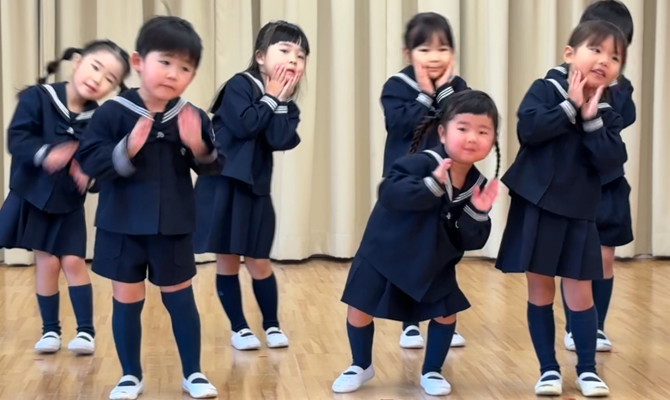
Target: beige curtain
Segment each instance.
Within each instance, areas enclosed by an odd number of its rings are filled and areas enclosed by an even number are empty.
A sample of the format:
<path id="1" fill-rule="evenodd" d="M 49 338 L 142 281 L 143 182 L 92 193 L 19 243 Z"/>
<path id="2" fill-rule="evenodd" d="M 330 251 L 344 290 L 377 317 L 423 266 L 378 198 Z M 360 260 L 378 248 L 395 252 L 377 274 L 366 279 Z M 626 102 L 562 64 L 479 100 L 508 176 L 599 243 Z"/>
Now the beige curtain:
<path id="1" fill-rule="evenodd" d="M 273 19 L 286 19 L 302 26 L 309 37 L 313 51 L 308 62 L 305 88 L 298 102 L 302 110 L 301 145 L 293 151 L 277 154 L 273 185 L 273 197 L 278 219 L 272 258 L 284 260 L 297 260 L 319 255 L 347 258 L 355 254 L 380 182 L 385 130 L 379 98 L 384 80 L 403 67 L 402 38 L 405 23 L 416 11 L 437 11 L 448 17 L 455 31 L 460 73 L 472 87 L 488 91 L 495 99 L 503 117 L 501 136 L 503 167 L 510 165 L 518 147 L 515 129 L 517 107 L 532 81 L 560 62 L 563 47 L 587 0 L 165 0 L 48 0 L 34 1 L 0 0 L 0 116 L 4 131 L 14 111 L 16 89 L 33 82 L 45 63 L 70 46 L 79 46 L 90 39 L 108 37 L 131 51 L 141 22 L 152 15 L 170 13 L 189 19 L 203 38 L 205 49 L 203 63 L 185 97 L 205 109 L 219 86 L 236 72 L 245 68 L 252 54 L 253 39 L 261 25 Z M 670 19 L 670 7 L 666 0 L 626 0 L 635 20 L 636 31 L 625 73 L 633 82 L 639 119 L 624 134 L 630 156 L 625 170 L 632 187 L 631 199 L 636 242 L 618 250 L 617 255 L 627 257 L 643 254 L 670 256 L 670 167 L 666 154 L 670 153 L 670 124 L 666 118 L 670 113 L 670 41 L 665 23 Z M 472 254 L 495 258 L 506 221 L 508 197 L 503 191 L 493 211 L 494 229 L 486 249 Z M 0 146 L 2 188 L 6 197 L 10 161 L 3 136 Z M 13 250 L 4 252 L 6 264 L 31 264 L 31 253 Z M 89 257 L 93 248 L 95 199 L 92 195 L 86 204 L 89 227 Z M 494 171 L 495 161 L 493 155 L 479 166 L 490 176 Z M 66 66 L 58 78 L 68 79 L 70 71 Z M 212 255 L 198 256 L 199 261 L 213 260 Z M 136 76 L 127 83 L 137 85 Z"/>

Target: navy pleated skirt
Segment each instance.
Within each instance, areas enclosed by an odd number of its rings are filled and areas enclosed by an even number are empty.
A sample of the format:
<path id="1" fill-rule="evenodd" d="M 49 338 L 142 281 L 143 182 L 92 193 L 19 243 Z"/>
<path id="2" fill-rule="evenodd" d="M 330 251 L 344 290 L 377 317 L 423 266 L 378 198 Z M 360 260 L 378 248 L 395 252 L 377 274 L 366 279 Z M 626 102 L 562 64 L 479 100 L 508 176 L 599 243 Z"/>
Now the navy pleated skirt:
<path id="1" fill-rule="evenodd" d="M 580 280 L 595 280 L 603 278 L 602 258 L 599 237 L 595 222 L 564 217 L 544 210 L 511 192 L 512 198 L 506 227 L 504 231 L 495 268 L 507 273 L 518 273 L 529 272 L 552 277 L 556 276 Z"/>
<path id="2" fill-rule="evenodd" d="M 195 186 L 197 223 L 193 239 L 195 253 L 235 254 L 258 259 L 268 259 L 274 239 L 276 218 L 270 195 L 264 196 L 258 196 L 252 193 L 251 188 L 243 182 L 230 178 L 221 176 L 211 177 L 204 176 L 198 178 Z"/>
<path id="3" fill-rule="evenodd" d="M 632 221 L 629 196 L 630 196 L 631 189 L 625 177 L 621 177 L 613 181 L 602 186 L 601 202 L 597 213 L 596 223 L 602 246 L 617 247 L 625 245 L 633 241 Z"/>
<path id="4" fill-rule="evenodd" d="M 65 214 L 51 214 L 39 209 L 11 191 L 0 209 L 0 248 L 14 249 L 37 250 L 59 257 L 68 256 L 74 256 L 85 258 L 87 238 L 84 208 Z"/>
<path id="5" fill-rule="evenodd" d="M 356 256 L 351 266 L 341 301 L 373 317 L 401 321 L 426 321 L 434 318 L 450 316 L 466 310 L 470 307 L 470 303 L 459 288 L 450 291 L 442 297 L 428 302 L 418 302 L 389 281 L 372 265 L 364 258 L 360 256 Z M 439 281 L 434 283 L 439 286 Z"/>

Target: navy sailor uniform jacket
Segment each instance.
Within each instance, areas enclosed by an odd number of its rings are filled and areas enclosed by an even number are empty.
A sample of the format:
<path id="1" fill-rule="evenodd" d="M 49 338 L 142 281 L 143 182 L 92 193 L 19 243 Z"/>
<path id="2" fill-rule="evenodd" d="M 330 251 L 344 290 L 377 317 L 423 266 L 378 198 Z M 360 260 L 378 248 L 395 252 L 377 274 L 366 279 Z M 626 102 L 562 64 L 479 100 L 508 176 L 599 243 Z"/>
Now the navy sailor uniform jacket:
<path id="1" fill-rule="evenodd" d="M 42 211 L 55 214 L 69 213 L 83 207 L 86 195 L 80 193 L 73 179 L 69 174 L 70 164 L 58 172 L 51 175 L 42 168 L 42 164 L 53 147 L 69 141 L 79 141 L 98 104 L 92 101 L 86 103 L 82 112 L 78 114 L 70 112 L 67 107 L 66 82 L 32 86 L 20 95 L 19 102 L 7 130 L 8 151 L 11 155 L 10 189 L 24 199 Z"/>
<path id="2" fill-rule="evenodd" d="M 516 158 L 501 180 L 511 191 L 543 209 L 565 217 L 595 221 L 601 193 L 600 176 L 614 173 L 626 160 L 627 155 L 620 134 L 623 124 L 621 116 L 613 110 L 607 102 L 601 100 L 596 118 L 587 121 L 583 120 L 580 112 L 568 98 L 568 84 L 566 79 L 539 79 L 534 81 L 524 98 L 518 110 L 517 134 L 520 145 Z"/>
<path id="3" fill-rule="evenodd" d="M 472 166 L 459 193 L 455 195 L 449 178 L 444 186 L 434 179 L 432 173 L 441 161 L 447 157 L 443 145 L 431 149 L 402 157 L 394 163 L 388 175 L 380 184 L 378 200 L 371 214 L 360 246 L 356 256 L 364 258 L 392 283 L 417 301 L 435 301 L 458 287 L 455 278 L 455 265 L 461 260 L 465 251 L 480 249 L 486 244 L 490 233 L 491 223 L 488 213 L 476 209 L 470 201 L 475 187 L 484 187 L 487 181 L 476 167 Z M 439 279 L 439 284 L 433 285 Z"/>
<path id="4" fill-rule="evenodd" d="M 221 175 L 241 181 L 249 185 L 253 193 L 258 196 L 269 195 L 271 191 L 271 181 L 273 169 L 273 152 L 290 150 L 298 146 L 301 140 L 297 132 L 297 127 L 300 121 L 300 110 L 292 99 L 282 102 L 265 92 L 264 85 L 258 73 L 252 71 L 237 74 L 225 83 L 215 97 L 209 112 L 214 114 L 212 121 L 216 135 L 216 145 L 220 153 L 226 154 L 228 161 Z"/>
<path id="5" fill-rule="evenodd" d="M 458 76 L 454 76 L 449 83 L 436 88 L 436 94 L 432 96 L 422 91 L 416 79 L 413 66 L 410 65 L 388 79 L 384 85 L 381 96 L 381 102 L 384 113 L 387 134 L 384 155 L 383 176 L 387 176 L 388 172 L 395 161 L 409 152 L 413 136 L 416 129 L 426 118 L 434 115 L 437 109 L 444 109 L 450 96 L 454 93 L 469 89 L 465 80 Z M 436 131 L 427 134 L 425 139 L 416 151 L 432 148 L 440 143 Z"/>
<path id="6" fill-rule="evenodd" d="M 214 136 L 210 121 L 205 112 L 197 108 L 202 124 L 202 138 L 211 153 L 202 160 L 196 159 L 190 149 L 181 142 L 178 124 L 178 114 L 184 106 L 196 107 L 184 99 L 178 98 L 169 101 L 164 112 L 150 115 L 136 89 L 131 89 L 101 105 L 89 125 L 78 154 L 83 171 L 98 180 L 100 194 L 96 217 L 96 225 L 99 229 L 128 235 L 174 235 L 192 233 L 195 229 L 195 198 L 190 169 L 201 175 L 218 175 L 225 161 L 224 157 L 218 154 L 213 144 Z M 128 137 L 141 117 L 151 118 L 153 122 L 147 141 L 137 154 L 131 159 L 127 153 Z"/>
<path id="7" fill-rule="evenodd" d="M 636 108 L 632 99 L 633 87 L 630 81 L 623 76 L 619 79 L 615 79 L 610 85 L 606 93 L 607 96 L 606 101 L 611 105 L 612 109 L 622 117 L 623 129 L 627 128 L 635 122 L 636 118 Z M 557 81 L 567 80 L 569 68 L 567 64 L 561 64 L 548 71 L 545 79 L 553 79 Z M 625 175 L 624 168 L 624 164 L 621 164 L 615 171 L 607 175 L 601 176 L 601 184 L 604 185 L 616 179 Z M 624 145 L 623 143 L 625 152 L 625 142 Z"/>

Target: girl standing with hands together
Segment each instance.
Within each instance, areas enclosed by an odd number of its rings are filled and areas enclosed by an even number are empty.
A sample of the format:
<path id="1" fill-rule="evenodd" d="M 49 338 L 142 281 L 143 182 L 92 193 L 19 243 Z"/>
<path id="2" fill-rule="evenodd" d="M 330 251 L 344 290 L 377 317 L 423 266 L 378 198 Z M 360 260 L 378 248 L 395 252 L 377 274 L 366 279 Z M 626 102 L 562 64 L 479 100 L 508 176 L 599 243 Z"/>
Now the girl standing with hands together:
<path id="1" fill-rule="evenodd" d="M 59 298 L 58 279 L 62 268 L 68 283 L 70 297 L 77 323 L 77 335 L 69 344 L 69 349 L 77 354 L 93 354 L 95 347 L 95 330 L 93 324 L 93 297 L 91 281 L 85 264 L 86 242 L 86 229 L 84 203 L 91 181 L 74 158 L 85 130 L 98 106 L 98 102 L 118 86 L 124 88 L 123 81 L 130 73 L 129 55 L 112 41 L 98 40 L 89 43 L 82 49 L 68 48 L 60 59 L 49 63 L 46 77 L 38 79 L 38 84 L 23 90 L 19 95 L 19 102 L 7 133 L 9 152 L 12 156 L 10 180 L 10 192 L 0 211 L 0 247 L 32 250 L 35 256 L 37 299 L 43 323 L 42 337 L 35 345 L 35 350 L 41 353 L 55 353 L 61 348 L 61 328 L 59 318 Z M 62 60 L 72 60 L 73 71 L 71 82 L 46 83 L 48 76 L 56 73 Z"/>
<path id="2" fill-rule="evenodd" d="M 449 22 L 440 14 L 429 12 L 416 14 L 408 23 L 404 34 L 405 56 L 410 65 L 388 79 L 383 88 L 381 99 L 384 112 L 387 135 L 384 153 L 383 177 L 387 176 L 394 162 L 407 154 L 411 146 L 420 151 L 432 148 L 439 144 L 439 136 L 434 126 L 425 135 L 415 135 L 415 130 L 428 118 L 434 118 L 438 109 L 444 109 L 450 96 L 468 88 L 466 83 L 460 76 L 454 76 L 455 54 L 454 38 Z M 399 345 L 404 348 L 415 349 L 424 347 L 424 340 L 419 329 L 419 321 L 404 321 Z M 455 347 L 465 346 L 465 339 L 455 331 L 451 344 Z"/>
<path id="3" fill-rule="evenodd" d="M 535 387 L 535 394 L 557 396 L 562 393 L 562 376 L 555 355 L 555 325 L 553 307 L 555 292 L 555 276 L 561 277 L 578 359 L 576 383 L 585 397 L 606 396 L 610 390 L 597 374 L 595 358 L 597 334 L 597 317 L 593 299 L 591 280 L 602 279 L 603 271 L 599 237 L 595 222 L 601 194 L 600 178 L 615 171 L 626 161 L 626 150 L 619 134 L 623 125 L 622 118 L 603 100 L 607 98 L 606 88 L 618 75 L 626 60 L 626 39 L 617 27 L 605 21 L 584 22 L 575 28 L 564 51 L 564 58 L 569 70 L 567 79 L 539 79 L 534 82 L 519 107 L 517 132 L 521 145 L 516 159 L 501 181 L 510 189 L 511 204 L 496 267 L 504 272 L 526 272 L 529 295 L 527 313 L 530 334 L 540 365 L 541 376 Z"/>
<path id="4" fill-rule="evenodd" d="M 469 308 L 470 304 L 458 286 L 455 268 L 465 251 L 481 249 L 488 240 L 491 224 L 488 214 L 499 190 L 497 179 L 488 184 L 473 163 L 483 160 L 497 144 L 498 112 L 492 99 L 481 91 L 465 91 L 454 95 L 443 113 L 438 112 L 437 118 L 418 129 L 415 143 L 419 143 L 426 133 L 437 126 L 440 143 L 431 149 L 416 153 L 417 145 L 413 146 L 410 154 L 396 161 L 379 188 L 379 199 L 372 212 L 361 244 L 352 264 L 342 298 L 349 306 L 347 314 L 347 330 L 353 358 L 352 364 L 333 382 L 332 391 L 339 393 L 354 392 L 375 375 L 372 356 L 375 317 L 400 321 L 429 320 L 427 348 L 421 374 L 421 385 L 428 395 L 448 395 L 452 388 L 441 373 L 455 329 L 456 314 Z M 496 151 L 499 167 L 500 152 Z"/>
<path id="5" fill-rule="evenodd" d="M 253 279 L 253 290 L 262 313 L 266 342 L 269 349 L 289 346 L 289 340 L 281 329 L 278 319 L 278 294 L 276 280 L 269 260 L 269 256 L 275 233 L 275 214 L 270 193 L 274 152 L 291 150 L 301 142 L 296 130 L 300 120 L 300 110 L 292 98 L 304 73 L 310 50 L 308 40 L 299 26 L 283 21 L 267 23 L 260 31 L 255 44 L 253 61 L 247 70 L 232 77 L 219 91 L 211 108 L 218 150 L 227 156 L 227 163 L 220 176 L 199 178 L 196 184 L 197 208 L 197 227 L 194 243 L 195 253 L 217 253 L 217 272 L 216 285 L 220 300 L 231 324 L 232 346 L 239 350 L 260 349 L 261 342 L 250 329 L 243 312 L 241 291 L 239 279 L 240 257 L 244 255 L 246 266 Z"/>

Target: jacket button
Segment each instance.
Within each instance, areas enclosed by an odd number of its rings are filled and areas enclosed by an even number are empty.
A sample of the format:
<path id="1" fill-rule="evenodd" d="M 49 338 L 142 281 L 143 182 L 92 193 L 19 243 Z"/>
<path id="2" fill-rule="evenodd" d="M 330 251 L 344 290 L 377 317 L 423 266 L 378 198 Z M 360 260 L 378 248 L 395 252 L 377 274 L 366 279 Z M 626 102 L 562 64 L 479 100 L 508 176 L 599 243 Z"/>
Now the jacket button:
<path id="1" fill-rule="evenodd" d="M 161 132 L 158 132 L 157 134 L 157 138 L 160 139 L 164 138 L 165 135 Z"/>
<path id="2" fill-rule="evenodd" d="M 450 219 L 451 217 L 451 215 L 449 211 L 446 215 L 447 219 Z"/>
<path id="3" fill-rule="evenodd" d="M 67 133 L 72 135 L 73 133 L 74 135 L 74 131 L 72 127 L 68 127 L 66 131 Z"/>

